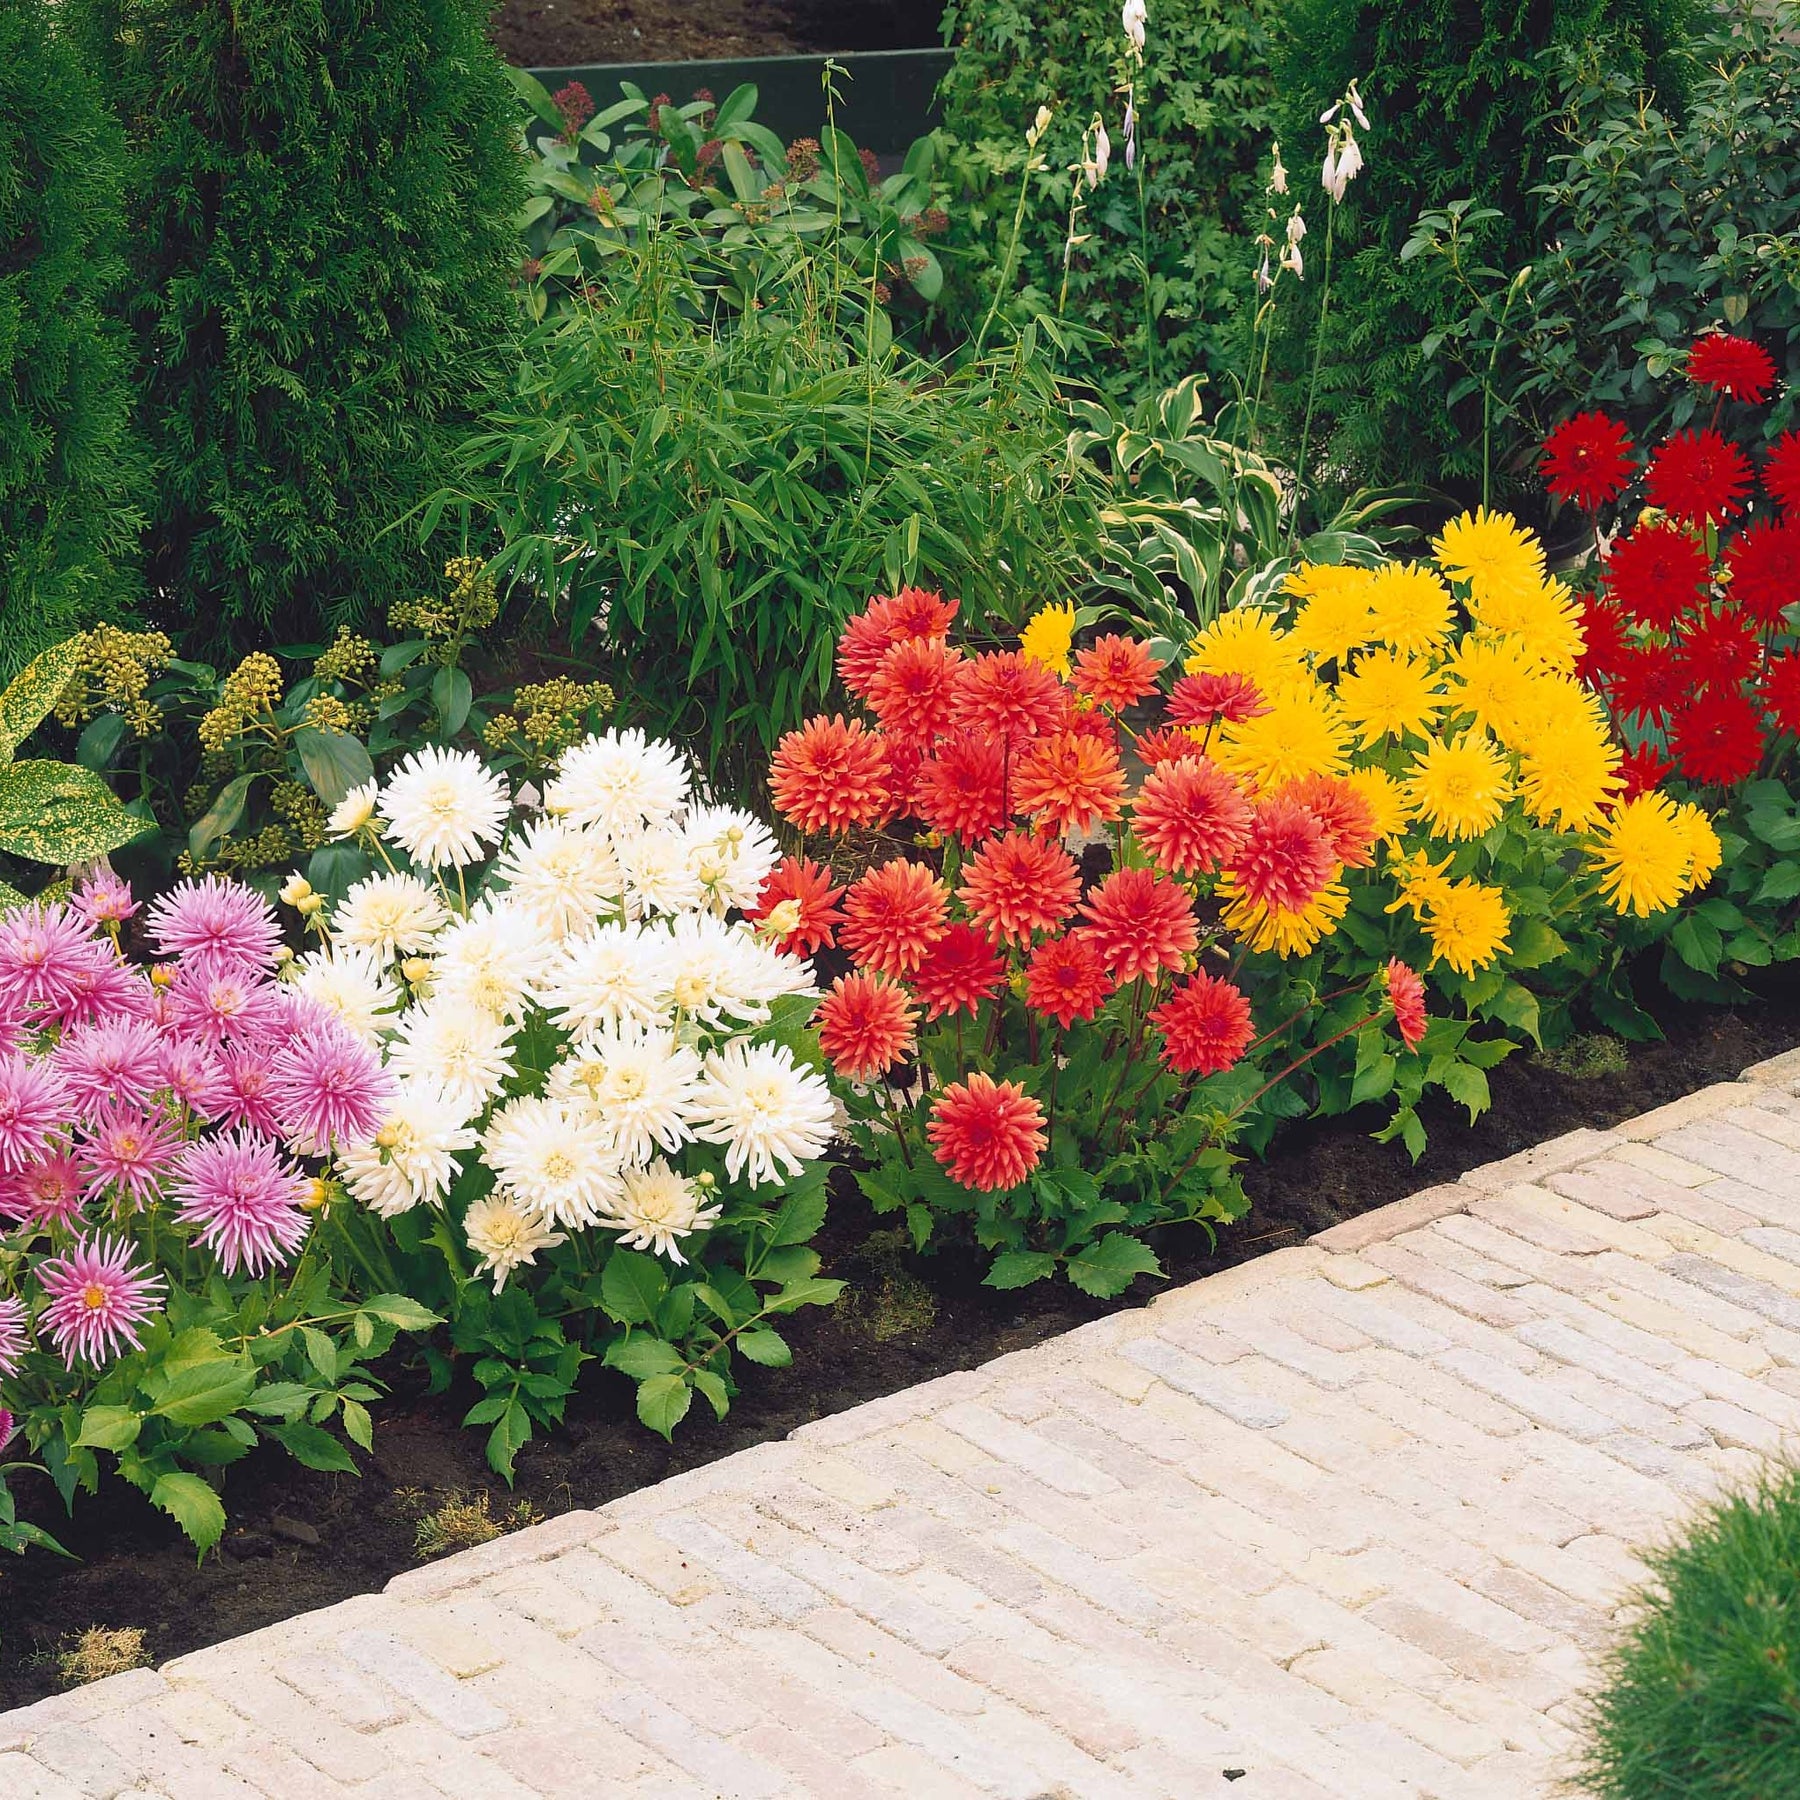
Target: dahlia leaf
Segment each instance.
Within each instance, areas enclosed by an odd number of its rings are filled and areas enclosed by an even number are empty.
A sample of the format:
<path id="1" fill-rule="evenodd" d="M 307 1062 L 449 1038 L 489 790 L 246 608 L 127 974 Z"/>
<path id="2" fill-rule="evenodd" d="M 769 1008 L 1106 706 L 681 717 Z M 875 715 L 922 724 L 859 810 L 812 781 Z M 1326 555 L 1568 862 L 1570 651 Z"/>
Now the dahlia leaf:
<path id="1" fill-rule="evenodd" d="M 79 1433 L 74 1441 L 76 1446 L 119 1452 L 135 1442 L 143 1425 L 143 1415 L 126 1406 L 98 1405 L 89 1407 L 82 1413 Z"/>
<path id="2" fill-rule="evenodd" d="M 171 1516 L 202 1555 L 217 1544 L 225 1528 L 225 1512 L 218 1495 L 204 1479 L 190 1472 L 177 1471 L 158 1476 L 148 1492 L 151 1503 Z"/>
<path id="3" fill-rule="evenodd" d="M 1097 1298 L 1111 1298 L 1125 1291 L 1138 1275 L 1162 1276 L 1164 1272 L 1156 1255 L 1148 1246 L 1124 1233 L 1113 1232 L 1085 1249 L 1065 1266 L 1071 1282 L 1083 1291 Z"/>
<path id="4" fill-rule="evenodd" d="M 179 1426 L 199 1426 L 213 1423 L 238 1410 L 249 1399 L 255 1386 L 255 1371 L 243 1362 L 221 1358 L 185 1367 L 168 1379 L 153 1412 Z"/>
<path id="5" fill-rule="evenodd" d="M 666 1274 L 653 1256 L 621 1249 L 614 1252 L 607 1262 L 602 1279 L 602 1304 L 607 1313 L 621 1324 L 641 1324 L 652 1320 L 668 1286 Z"/>
<path id="6" fill-rule="evenodd" d="M 673 1428 L 686 1416 L 692 1401 L 693 1390 L 679 1374 L 661 1374 L 643 1382 L 637 1391 L 637 1413 L 641 1423 L 668 1439 L 672 1437 Z"/>
<path id="7" fill-rule="evenodd" d="M 671 1344 L 659 1338 L 642 1335 L 633 1335 L 614 1344 L 606 1351 L 604 1363 L 637 1381 L 644 1381 L 659 1375 L 678 1373 L 684 1366 L 684 1360 Z"/>
<path id="8" fill-rule="evenodd" d="M 1057 1259 L 1044 1252 L 1006 1251 L 997 1257 L 984 1279 L 984 1285 L 1002 1290 L 1016 1289 L 1046 1278 L 1054 1273 Z"/>
<path id="9" fill-rule="evenodd" d="M 438 1316 L 412 1298 L 398 1294 L 381 1294 L 363 1303 L 361 1311 L 403 1330 L 417 1332 L 429 1330 L 442 1322 Z"/>
<path id="10" fill-rule="evenodd" d="M 355 1462 L 342 1444 L 318 1425 L 297 1421 L 269 1427 L 270 1433 L 302 1466 L 321 1472 L 357 1472 Z"/>
<path id="11" fill-rule="evenodd" d="M 785 1339 L 772 1329 L 758 1328 L 741 1333 L 734 1341 L 735 1348 L 752 1362 L 762 1366 L 779 1368 L 789 1366 L 792 1361 L 792 1351 Z"/>

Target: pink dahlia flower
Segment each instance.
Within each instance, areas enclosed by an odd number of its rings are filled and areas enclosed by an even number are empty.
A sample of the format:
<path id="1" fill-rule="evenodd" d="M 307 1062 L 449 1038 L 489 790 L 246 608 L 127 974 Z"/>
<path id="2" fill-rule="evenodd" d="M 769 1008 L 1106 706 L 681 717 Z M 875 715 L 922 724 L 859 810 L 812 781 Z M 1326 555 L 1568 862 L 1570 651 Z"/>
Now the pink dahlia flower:
<path id="1" fill-rule="evenodd" d="M 9 1013 L 24 1008 L 57 1007 L 67 998 L 72 977 L 89 965 L 94 947 L 86 922 L 63 906 L 34 904 L 17 909 L 0 920 L 0 1002 L 6 1002 Z"/>
<path id="2" fill-rule="evenodd" d="M 16 1428 L 12 1412 L 0 1406 L 0 1451 L 4 1451 L 14 1435 Z"/>
<path id="3" fill-rule="evenodd" d="M 155 1084 L 192 1113 L 203 1119 L 217 1118 L 229 1103 L 230 1092 L 219 1057 L 204 1044 L 164 1035 L 155 1053 Z"/>
<path id="4" fill-rule="evenodd" d="M 179 1030 L 208 1041 L 257 1039 L 279 1029 L 283 1015 L 282 994 L 249 965 L 202 957 L 182 964 L 167 992 L 169 1017 Z"/>
<path id="5" fill-rule="evenodd" d="M 338 1023 L 316 1024 L 300 1032 L 272 1062 L 269 1094 L 285 1138 L 303 1154 L 325 1154 L 333 1143 L 372 1139 L 383 1123 L 395 1085 L 371 1049 Z"/>
<path id="6" fill-rule="evenodd" d="M 146 918 L 151 941 L 162 954 L 185 957 L 192 956 L 254 969 L 271 967 L 282 935 L 273 907 L 261 894 L 237 882 L 211 874 L 202 880 L 185 880 L 153 904 Z"/>
<path id="7" fill-rule="evenodd" d="M 128 1019 L 76 1027 L 65 1036 L 51 1059 L 75 1107 L 85 1117 L 90 1117 L 110 1100 L 139 1106 L 146 1103 L 157 1085 L 157 1065 L 162 1040 L 159 1033 L 146 1021 Z"/>
<path id="8" fill-rule="evenodd" d="M 255 1050 L 228 1046 L 220 1056 L 221 1091 L 217 1115 L 228 1125 L 250 1127 L 269 1136 L 279 1132 L 279 1124 L 271 1094 L 272 1072 L 269 1059 Z"/>
<path id="9" fill-rule="evenodd" d="M 0 1376 L 12 1376 L 18 1372 L 29 1345 L 26 1310 L 23 1302 L 15 1298 L 0 1299 Z"/>
<path id="10" fill-rule="evenodd" d="M 0 1171 L 19 1171 L 47 1155 L 53 1135 L 72 1119 L 73 1104 L 65 1084 L 48 1062 L 13 1052 L 0 1053 Z"/>
<path id="11" fill-rule="evenodd" d="M 151 1019 L 154 1010 L 152 988 L 142 971 L 123 961 L 109 943 L 88 941 L 61 977 L 54 992 L 41 1003 L 38 1020 L 72 1026 L 107 1022 L 123 1018 Z"/>
<path id="12" fill-rule="evenodd" d="M 0 1216 L 19 1223 L 73 1229 L 77 1223 L 84 1198 L 82 1178 L 74 1155 L 60 1148 L 21 1171 L 0 1175 Z"/>
<path id="13" fill-rule="evenodd" d="M 109 870 L 101 870 L 87 877 L 75 890 L 71 902 L 75 910 L 92 926 L 118 926 L 133 916 L 140 910 L 128 882 Z"/>
<path id="14" fill-rule="evenodd" d="M 111 1191 L 130 1199 L 139 1209 L 155 1200 L 184 1140 L 164 1115 L 115 1104 L 101 1109 L 86 1127 L 77 1154 L 86 1194 L 92 1199 Z"/>
<path id="15" fill-rule="evenodd" d="M 131 1245 L 122 1238 L 97 1238 L 81 1242 L 63 1256 L 40 1263 L 36 1273 L 48 1301 L 39 1321 L 71 1370 L 81 1361 L 98 1367 L 127 1349 L 141 1348 L 140 1327 L 159 1310 L 164 1280 L 135 1262 Z"/>
<path id="16" fill-rule="evenodd" d="M 255 1276 L 286 1260 L 306 1237 L 310 1222 L 301 1205 L 309 1184 L 299 1169 L 283 1158 L 276 1143 L 249 1131 L 218 1135 L 191 1145 L 182 1154 L 172 1194 L 179 1201 L 179 1221 L 199 1227 L 196 1240 L 210 1248 L 228 1276 L 243 1271 Z"/>

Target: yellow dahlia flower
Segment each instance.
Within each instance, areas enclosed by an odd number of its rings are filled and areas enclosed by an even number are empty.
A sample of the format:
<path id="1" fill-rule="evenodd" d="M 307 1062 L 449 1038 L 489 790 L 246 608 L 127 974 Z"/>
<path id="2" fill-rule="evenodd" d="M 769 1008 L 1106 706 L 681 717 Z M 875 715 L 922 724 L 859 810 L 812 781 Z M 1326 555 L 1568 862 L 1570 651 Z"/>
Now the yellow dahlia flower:
<path id="1" fill-rule="evenodd" d="M 1188 673 L 1242 674 L 1270 698 L 1280 689 L 1312 680 L 1303 658 L 1274 615 L 1253 607 L 1243 607 L 1222 613 L 1193 638 L 1185 668 Z"/>
<path id="2" fill-rule="evenodd" d="M 1341 775 L 1348 770 L 1351 734 L 1327 691 L 1309 682 L 1305 687 L 1291 687 L 1269 694 L 1268 710 L 1257 718 L 1221 724 L 1213 750 L 1214 759 L 1254 790 L 1275 789 L 1314 775 Z"/>
<path id="3" fill-rule="evenodd" d="M 1506 759 L 1486 738 L 1471 734 L 1453 742 L 1438 738 L 1431 739 L 1415 760 L 1406 782 L 1406 791 L 1416 811 L 1438 835 L 1453 839 L 1477 839 L 1498 822 L 1514 787 Z"/>
<path id="4" fill-rule="evenodd" d="M 1370 570 L 1343 565 L 1305 565 L 1288 578 L 1286 590 L 1304 601 L 1292 623 L 1288 638 L 1297 647 L 1319 661 L 1344 661 L 1350 652 L 1369 643 L 1374 631 L 1369 596 L 1375 578 Z"/>
<path id="5" fill-rule="evenodd" d="M 1590 856 L 1601 870 L 1600 889 L 1617 911 L 1645 916 L 1671 907 L 1691 889 L 1697 856 L 1702 850 L 1693 821 L 1682 817 L 1675 803 L 1663 792 L 1653 789 L 1621 805 L 1595 834 Z"/>
<path id="6" fill-rule="evenodd" d="M 1438 574 L 1422 564 L 1394 562 L 1379 568 L 1368 593 L 1374 639 L 1404 655 L 1428 654 L 1441 648 L 1451 635 L 1453 600 L 1449 588 Z"/>
<path id="7" fill-rule="evenodd" d="M 1388 649 L 1362 655 L 1337 683 L 1337 699 L 1345 720 L 1356 730 L 1360 742 L 1367 747 L 1387 738 L 1430 735 L 1445 704 L 1439 680 L 1431 665 L 1422 658 L 1402 656 Z"/>
<path id="8" fill-rule="evenodd" d="M 1400 783 L 1383 768 L 1369 767 L 1352 770 L 1344 779 L 1369 805 L 1378 837 L 1392 841 L 1401 835 L 1413 816 L 1410 804 Z"/>
<path id="9" fill-rule="evenodd" d="M 1501 890 L 1467 878 L 1449 884 L 1433 899 L 1424 921 L 1424 930 L 1433 947 L 1434 956 L 1467 977 L 1493 962 L 1509 943 L 1510 915 Z"/>
<path id="10" fill-rule="evenodd" d="M 1216 891 L 1224 905 L 1222 918 L 1227 927 L 1254 952 L 1273 951 L 1283 959 L 1307 954 L 1335 929 L 1349 907 L 1349 892 L 1341 880 L 1333 880 L 1299 910 L 1267 905 L 1239 892 L 1233 876 L 1223 875 Z"/>
<path id="11" fill-rule="evenodd" d="M 1063 679 L 1069 674 L 1072 643 L 1077 618 L 1075 606 L 1068 603 L 1052 603 L 1041 608 L 1029 621 L 1020 635 L 1020 650 L 1027 660 L 1040 664 Z"/>
<path id="12" fill-rule="evenodd" d="M 1493 513 L 1484 508 L 1451 521 L 1432 545 L 1441 568 L 1454 579 L 1466 582 L 1476 605 L 1497 600 L 1515 589 L 1540 587 L 1544 576 L 1543 551 L 1535 538 L 1506 513 Z"/>

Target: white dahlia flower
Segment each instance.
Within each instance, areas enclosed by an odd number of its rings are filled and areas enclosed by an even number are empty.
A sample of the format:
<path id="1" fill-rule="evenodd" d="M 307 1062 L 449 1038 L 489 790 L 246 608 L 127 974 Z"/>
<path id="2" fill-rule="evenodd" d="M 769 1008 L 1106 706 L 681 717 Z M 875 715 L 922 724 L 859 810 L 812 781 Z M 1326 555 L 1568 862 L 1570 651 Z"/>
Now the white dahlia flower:
<path id="1" fill-rule="evenodd" d="M 387 1067 L 405 1082 L 429 1083 L 442 1090 L 466 1121 L 477 1117 L 498 1094 L 513 1071 L 512 1027 L 489 1012 L 434 1000 L 407 1011 L 387 1052 Z"/>
<path id="2" fill-rule="evenodd" d="M 382 957 L 366 947 L 340 944 L 308 952 L 293 965 L 295 990 L 331 1011 L 356 1035 L 371 1046 L 379 1043 L 382 1032 L 394 1025 L 402 996 Z"/>
<path id="3" fill-rule="evenodd" d="M 540 1251 L 565 1242 L 565 1234 L 548 1229 L 543 1220 L 513 1200 L 495 1194 L 475 1201 L 469 1208 L 464 1221 L 465 1239 L 478 1257 L 476 1272 L 493 1276 L 495 1294 L 502 1292 L 508 1277 L 516 1268 L 531 1264 Z"/>
<path id="4" fill-rule="evenodd" d="M 678 1264 L 686 1261 L 676 1240 L 716 1224 L 722 1210 L 721 1205 L 702 1205 L 702 1197 L 695 1183 L 659 1158 L 645 1168 L 630 1170 L 623 1175 L 623 1190 L 606 1224 L 621 1231 L 622 1244 L 666 1256 Z"/>
<path id="5" fill-rule="evenodd" d="M 579 1044 L 569 1058 L 552 1070 L 546 1092 L 597 1118 L 627 1168 L 647 1163 L 658 1147 L 673 1154 L 687 1138 L 701 1072 L 701 1060 L 695 1051 L 679 1044 L 671 1030 L 625 1022 L 602 1027 Z"/>
<path id="6" fill-rule="evenodd" d="M 378 784 L 372 779 L 349 791 L 330 812 L 326 825 L 327 834 L 335 839 L 349 838 L 369 827 L 374 818 L 377 806 Z"/>
<path id="7" fill-rule="evenodd" d="M 407 757 L 390 775 L 380 801 L 387 832 L 418 863 L 431 867 L 464 867 L 481 858 L 485 846 L 499 842 L 511 804 L 505 784 L 470 751 L 451 751 L 431 744 Z"/>
<path id="8" fill-rule="evenodd" d="M 337 942 L 370 949 L 386 960 L 424 952 L 449 921 L 449 913 L 436 891 L 414 875 L 382 872 L 352 885 L 333 914 L 332 931 Z"/>
<path id="9" fill-rule="evenodd" d="M 804 1161 L 820 1156 L 832 1136 L 834 1117 L 830 1088 L 818 1072 L 798 1065 L 787 1045 L 751 1044 L 739 1039 L 706 1057 L 695 1115 L 695 1136 L 726 1146 L 726 1170 L 732 1181 L 744 1174 L 752 1185 L 800 1175 Z"/>
<path id="10" fill-rule="evenodd" d="M 647 740 L 641 730 L 630 729 L 591 736 L 565 752 L 545 794 L 546 809 L 579 825 L 599 825 L 615 838 L 650 825 L 666 824 L 688 801 L 690 769 L 679 751 L 665 742 Z"/>
<path id="11" fill-rule="evenodd" d="M 557 818 L 537 818 L 509 846 L 496 866 L 511 901 L 540 923 L 547 934 L 558 942 L 590 928 L 598 917 L 618 912 L 623 881 L 617 860 L 604 836 Z"/>
<path id="12" fill-rule="evenodd" d="M 547 967 L 539 987 L 543 1004 L 571 1034 L 580 1037 L 621 1021 L 660 1024 L 667 1003 L 669 951 L 669 934 L 629 925 L 607 924 L 566 942 Z"/>
<path id="13" fill-rule="evenodd" d="M 458 1153 L 472 1149 L 477 1141 L 459 1104 L 434 1083 L 416 1080 L 399 1086 L 383 1126 L 373 1139 L 341 1149 L 337 1163 L 350 1192 L 383 1218 L 390 1218 L 421 1204 L 440 1204 L 464 1166 Z"/>
<path id="14" fill-rule="evenodd" d="M 543 1219 L 567 1228 L 592 1226 L 611 1210 L 620 1190 L 618 1160 L 598 1119 L 554 1099 L 531 1096 L 512 1099 L 494 1115 L 482 1137 L 483 1156 L 500 1186 L 523 1206 Z"/>
<path id="15" fill-rule="evenodd" d="M 780 847 L 766 824 L 742 809 L 708 806 L 690 809 L 684 828 L 690 865 L 698 881 L 703 903 L 720 915 L 733 908 L 746 909 L 757 904 L 764 881 L 780 860 Z"/>
<path id="16" fill-rule="evenodd" d="M 617 842 L 617 853 L 624 880 L 625 896 L 630 914 L 635 918 L 659 913 L 677 915 L 690 912 L 701 904 L 701 882 L 690 861 L 688 843 L 683 833 L 663 826 L 628 834 Z"/>
<path id="17" fill-rule="evenodd" d="M 543 929 L 528 913 L 504 901 L 482 900 L 465 919 L 454 921 L 433 946 L 432 989 L 435 1002 L 471 1007 L 509 1021 L 518 1020 L 536 993 L 552 946 L 546 943 Z"/>

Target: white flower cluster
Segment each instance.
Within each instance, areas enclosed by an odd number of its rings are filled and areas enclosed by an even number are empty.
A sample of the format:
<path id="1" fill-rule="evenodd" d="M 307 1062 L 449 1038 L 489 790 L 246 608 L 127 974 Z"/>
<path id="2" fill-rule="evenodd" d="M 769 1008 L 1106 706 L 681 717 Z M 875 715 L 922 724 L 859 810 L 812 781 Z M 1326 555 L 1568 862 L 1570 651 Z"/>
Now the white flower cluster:
<path id="1" fill-rule="evenodd" d="M 332 834 L 364 843 L 386 864 L 325 913 L 299 876 L 287 890 L 324 940 L 295 965 L 296 983 L 382 1051 L 398 1093 L 379 1135 L 340 1153 L 339 1170 L 350 1192 L 384 1217 L 443 1202 L 475 1154 L 490 1178 L 462 1220 L 468 1244 L 495 1285 L 575 1230 L 610 1229 L 625 1243 L 683 1261 L 680 1240 L 717 1222 L 722 1209 L 714 1179 L 683 1172 L 684 1151 L 697 1142 L 722 1146 L 727 1179 L 757 1186 L 797 1175 L 829 1142 L 834 1112 L 826 1081 L 783 1046 L 755 1038 L 777 997 L 814 994 L 808 968 L 729 915 L 754 903 L 779 854 L 770 830 L 751 814 L 694 800 L 689 767 L 675 749 L 628 729 L 591 737 L 567 751 L 547 788 L 543 813 L 515 824 L 506 784 L 473 754 L 428 747 L 347 798 L 331 815 Z"/>

